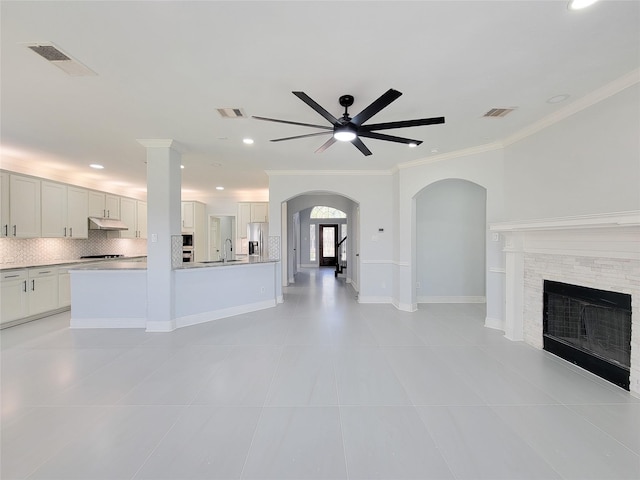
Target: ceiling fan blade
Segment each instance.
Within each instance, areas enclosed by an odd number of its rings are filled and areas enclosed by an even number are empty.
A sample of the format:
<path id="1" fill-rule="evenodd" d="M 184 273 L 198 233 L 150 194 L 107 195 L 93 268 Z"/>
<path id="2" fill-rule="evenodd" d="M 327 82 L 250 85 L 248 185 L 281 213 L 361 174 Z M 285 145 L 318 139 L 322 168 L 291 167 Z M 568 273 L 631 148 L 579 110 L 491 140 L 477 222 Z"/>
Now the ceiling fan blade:
<path id="1" fill-rule="evenodd" d="M 359 131 L 357 136 L 376 139 L 406 144 L 412 144 L 419 145 L 424 142 L 419 140 L 415 140 L 406 138 L 382 134 L 375 132 Z"/>
<path id="2" fill-rule="evenodd" d="M 390 89 L 354 117 L 352 118 L 351 122 L 358 126 L 365 122 L 402 95 L 402 93 L 394 89 Z"/>
<path id="3" fill-rule="evenodd" d="M 430 118 L 400 121 L 381 123 L 378 124 L 362 125 L 359 128 L 360 131 L 367 131 L 389 129 L 401 128 L 445 123 L 445 117 L 434 117 Z"/>
<path id="4" fill-rule="evenodd" d="M 292 93 L 295 95 L 327 120 L 333 125 L 335 125 L 339 123 L 338 119 L 317 103 L 312 99 L 305 93 L 300 91 L 293 91 Z"/>
<path id="5" fill-rule="evenodd" d="M 332 132 L 317 132 L 319 133 L 315 133 L 302 135 L 288 137 L 275 139 L 269 140 L 272 142 L 277 142 L 289 140 L 296 139 L 311 137 L 323 135 L 326 135 Z"/>
<path id="6" fill-rule="evenodd" d="M 336 142 L 336 139 L 332 136 L 321 146 L 314 152 L 317 153 L 321 153 L 323 152 L 332 145 Z"/>
<path id="7" fill-rule="evenodd" d="M 321 125 L 317 125 L 298 122 L 283 120 L 275 119 L 264 117 L 256 116 L 252 116 L 252 118 L 265 121 L 269 121 L 273 122 L 289 124 L 308 127 L 318 128 L 332 131 L 333 127 Z"/>
<path id="8" fill-rule="evenodd" d="M 372 155 L 372 153 L 365 145 L 359 137 L 356 137 L 355 139 L 350 142 L 357 148 L 366 156 Z"/>

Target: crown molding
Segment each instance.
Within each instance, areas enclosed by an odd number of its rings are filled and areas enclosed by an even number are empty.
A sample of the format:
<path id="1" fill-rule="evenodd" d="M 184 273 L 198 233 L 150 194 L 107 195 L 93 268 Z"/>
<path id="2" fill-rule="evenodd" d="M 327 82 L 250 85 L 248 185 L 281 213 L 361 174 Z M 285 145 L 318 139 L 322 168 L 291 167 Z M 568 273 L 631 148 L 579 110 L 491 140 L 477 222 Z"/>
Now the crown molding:
<path id="1" fill-rule="evenodd" d="M 640 69 L 636 69 L 598 89 L 591 92 L 575 101 L 563 108 L 549 115 L 508 137 L 502 140 L 503 146 L 508 146 L 536 133 L 575 114 L 600 102 L 640 82 Z"/>
<path id="2" fill-rule="evenodd" d="M 172 139 L 136 139 L 136 141 L 146 148 L 170 148 L 182 153 L 186 151 L 185 147 L 176 141 Z"/>
<path id="3" fill-rule="evenodd" d="M 396 165 L 399 170 L 433 163 L 476 154 L 502 149 L 504 145 L 500 142 L 494 142 L 445 153 L 431 157 L 403 163 Z"/>
<path id="4" fill-rule="evenodd" d="M 265 170 L 265 173 L 269 176 L 346 176 L 389 176 L 393 174 L 392 169 L 388 170 Z"/>

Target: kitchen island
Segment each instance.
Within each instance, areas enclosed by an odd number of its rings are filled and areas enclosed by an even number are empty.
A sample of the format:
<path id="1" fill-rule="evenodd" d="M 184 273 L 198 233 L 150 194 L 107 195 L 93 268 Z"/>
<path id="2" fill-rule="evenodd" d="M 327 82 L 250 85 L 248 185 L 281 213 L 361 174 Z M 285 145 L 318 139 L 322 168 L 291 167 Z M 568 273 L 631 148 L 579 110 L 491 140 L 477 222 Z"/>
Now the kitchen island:
<path id="1" fill-rule="evenodd" d="M 172 271 L 174 283 L 174 296 L 173 329 L 273 307 L 282 302 L 279 261 L 256 258 L 249 258 L 236 261 L 186 264 Z M 71 328 L 145 328 L 150 331 L 147 315 L 147 271 L 145 262 L 110 262 L 105 265 L 95 265 L 79 266 L 71 270 Z"/>

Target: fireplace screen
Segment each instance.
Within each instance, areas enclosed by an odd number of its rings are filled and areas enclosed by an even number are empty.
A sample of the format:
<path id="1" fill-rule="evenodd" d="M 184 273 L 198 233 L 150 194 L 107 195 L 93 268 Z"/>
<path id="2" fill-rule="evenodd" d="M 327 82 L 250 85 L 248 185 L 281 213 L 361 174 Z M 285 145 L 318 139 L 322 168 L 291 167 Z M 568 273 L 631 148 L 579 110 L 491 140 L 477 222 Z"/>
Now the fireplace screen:
<path id="1" fill-rule="evenodd" d="M 625 294 L 594 289 L 544 280 L 544 320 L 543 324 L 544 348 L 623 387 L 628 388 L 631 345 L 631 296 Z M 627 378 L 622 380 L 608 378 L 603 372 L 612 369 L 617 372 L 616 377 L 620 376 Z"/>

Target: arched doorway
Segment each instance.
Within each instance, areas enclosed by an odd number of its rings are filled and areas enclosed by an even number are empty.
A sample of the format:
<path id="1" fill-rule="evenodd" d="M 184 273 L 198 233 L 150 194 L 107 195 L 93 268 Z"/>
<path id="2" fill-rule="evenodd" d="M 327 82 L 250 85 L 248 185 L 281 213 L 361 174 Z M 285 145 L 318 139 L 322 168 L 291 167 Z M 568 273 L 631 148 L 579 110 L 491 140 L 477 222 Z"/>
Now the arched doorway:
<path id="1" fill-rule="evenodd" d="M 416 195 L 415 253 L 415 266 L 416 278 L 415 283 L 417 303 L 486 303 L 486 188 L 469 181 L 458 179 L 445 179 L 428 185 Z"/>
<path id="2" fill-rule="evenodd" d="M 281 221 L 286 222 L 286 250 L 283 254 L 287 261 L 286 276 L 287 284 L 295 282 L 295 275 L 300 267 L 318 267 L 320 263 L 320 228 L 335 228 L 336 238 L 340 241 L 346 238 L 335 253 L 344 266 L 343 274 L 346 280 L 357 292 L 358 288 L 358 277 L 359 215 L 359 204 L 351 199 L 339 194 L 328 192 L 306 192 L 291 198 L 286 201 L 283 209 L 286 213 Z M 315 206 L 321 208 L 314 211 Z"/>

